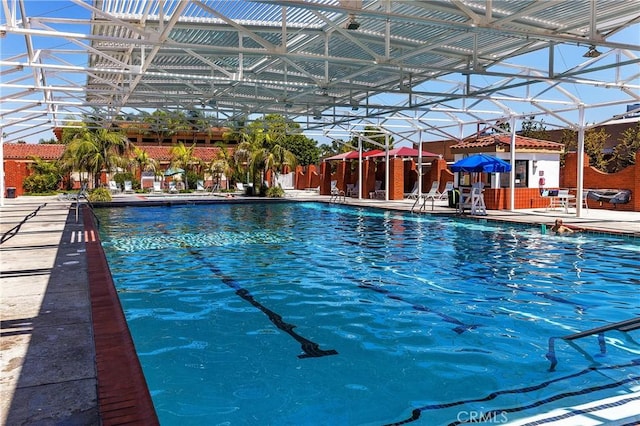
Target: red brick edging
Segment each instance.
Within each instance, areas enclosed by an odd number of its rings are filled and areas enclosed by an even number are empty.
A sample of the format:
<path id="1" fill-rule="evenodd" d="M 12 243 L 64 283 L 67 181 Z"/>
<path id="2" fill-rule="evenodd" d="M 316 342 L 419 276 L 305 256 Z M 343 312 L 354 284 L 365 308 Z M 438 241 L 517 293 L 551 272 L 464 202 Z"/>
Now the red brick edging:
<path id="1" fill-rule="evenodd" d="M 100 241 L 95 241 L 87 241 L 86 250 L 94 336 L 95 343 L 99 409 L 103 426 L 128 424 L 145 425 L 160 425 L 126 321 Z M 98 235 L 93 218 L 85 208 L 83 216 L 85 230 Z"/>

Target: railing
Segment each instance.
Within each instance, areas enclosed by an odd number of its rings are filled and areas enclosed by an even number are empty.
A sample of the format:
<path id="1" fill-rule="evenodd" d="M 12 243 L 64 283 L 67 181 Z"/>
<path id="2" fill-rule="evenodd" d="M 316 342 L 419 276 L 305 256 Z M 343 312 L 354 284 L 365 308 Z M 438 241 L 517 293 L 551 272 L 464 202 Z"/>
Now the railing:
<path id="1" fill-rule="evenodd" d="M 606 349 L 604 335 L 605 332 L 613 330 L 617 330 L 623 332 L 629 332 L 640 328 L 640 317 L 636 317 L 631 319 L 588 330 L 561 337 L 551 337 L 549 340 L 549 348 L 546 357 L 551 363 L 549 371 L 554 371 L 558 362 L 555 353 L 555 339 L 561 339 L 575 347 L 579 351 L 585 353 L 579 348 L 571 343 L 575 340 L 589 336 L 597 335 L 601 355 L 606 354 Z"/>

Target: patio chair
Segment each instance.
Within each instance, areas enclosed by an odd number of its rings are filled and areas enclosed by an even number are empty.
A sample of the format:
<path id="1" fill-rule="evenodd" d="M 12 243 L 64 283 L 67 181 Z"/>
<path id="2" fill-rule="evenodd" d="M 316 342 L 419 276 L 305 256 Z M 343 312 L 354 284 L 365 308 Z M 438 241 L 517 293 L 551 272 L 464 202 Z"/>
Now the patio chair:
<path id="1" fill-rule="evenodd" d="M 169 189 L 168 187 L 169 193 L 177 193 L 178 191 L 178 189 L 175 181 L 170 181 L 169 184 Z"/>
<path id="2" fill-rule="evenodd" d="M 442 194 L 438 191 L 439 185 L 439 181 L 434 181 L 430 189 L 427 193 L 423 194 L 425 201 L 428 200 L 435 200 L 440 199 L 440 198 Z"/>
<path id="3" fill-rule="evenodd" d="M 419 210 L 426 209 L 426 202 L 431 199 L 432 202 L 432 211 L 434 208 L 435 201 L 440 199 L 441 194 L 438 190 L 439 185 L 439 181 L 433 181 L 430 190 L 426 193 L 422 194 L 421 197 L 423 201 Z M 420 197 L 416 197 L 416 200 L 412 208 L 412 212 L 420 201 Z"/>
<path id="4" fill-rule="evenodd" d="M 153 184 L 152 193 L 162 193 L 162 183 L 159 181 L 154 181 Z"/>
<path id="5" fill-rule="evenodd" d="M 204 181 L 202 180 L 198 180 L 196 186 L 196 192 L 201 193 L 205 192 L 205 188 Z"/>
<path id="6" fill-rule="evenodd" d="M 345 195 L 345 191 L 342 190 L 337 187 L 337 181 L 332 179 L 331 184 L 331 191 L 330 202 L 337 202 L 341 196 L 344 202 L 345 200 L 346 202 Z"/>
<path id="7" fill-rule="evenodd" d="M 410 199 L 414 199 L 414 200 L 418 198 L 418 191 L 419 183 L 420 182 L 416 181 L 411 191 L 407 193 L 404 194 L 404 198 Z"/>
<path id="8" fill-rule="evenodd" d="M 124 181 L 124 193 L 132 193 L 134 192 L 132 186 L 132 182 L 130 181 Z"/>
<path id="9" fill-rule="evenodd" d="M 440 196 L 440 198 L 441 200 L 448 199 L 450 191 L 453 191 L 454 189 L 454 182 L 452 181 L 447 181 L 444 189 Z"/>
<path id="10" fill-rule="evenodd" d="M 116 181 L 110 180 L 108 183 L 108 187 L 110 191 L 112 194 L 116 194 L 121 192 L 119 187 Z"/>
<path id="11" fill-rule="evenodd" d="M 353 197 L 357 197 L 358 195 L 359 183 L 358 181 L 354 184 L 347 184 L 346 192 L 346 196 Z"/>

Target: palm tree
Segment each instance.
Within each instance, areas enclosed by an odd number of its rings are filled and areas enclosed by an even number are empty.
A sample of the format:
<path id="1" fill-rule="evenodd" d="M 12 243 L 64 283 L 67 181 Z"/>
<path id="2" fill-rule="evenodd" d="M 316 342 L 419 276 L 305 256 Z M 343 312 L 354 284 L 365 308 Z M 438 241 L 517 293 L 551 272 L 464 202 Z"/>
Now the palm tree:
<path id="1" fill-rule="evenodd" d="M 138 147 L 134 147 L 132 153 L 133 154 L 132 161 L 137 170 L 139 170 L 141 175 L 145 171 L 150 171 L 157 172 L 158 164 L 156 160 L 150 157 L 147 152 L 142 149 Z M 142 180 L 140 183 L 140 187 L 142 187 Z"/>
<path id="2" fill-rule="evenodd" d="M 110 172 L 119 167 L 125 167 L 127 162 L 126 155 L 129 149 L 129 143 L 125 136 L 119 132 L 115 132 L 102 128 L 95 130 L 84 129 L 85 131 L 77 133 L 67 146 L 64 154 L 65 162 L 73 164 L 78 170 L 85 171 L 93 175 L 94 181 L 94 187 L 99 186 L 100 173 L 104 170 Z"/>
<path id="3" fill-rule="evenodd" d="M 279 144 L 275 144 L 270 149 L 262 148 L 255 152 L 252 163 L 261 168 L 263 172 L 263 176 L 267 171 L 271 171 L 274 181 L 281 172 L 286 165 L 291 169 L 295 168 L 297 161 L 295 155 L 283 147 Z"/>
<path id="4" fill-rule="evenodd" d="M 195 144 L 190 147 L 185 146 L 184 142 L 180 142 L 171 148 L 171 152 L 172 158 L 171 163 L 171 167 L 176 168 L 181 168 L 185 170 L 185 189 L 189 189 L 188 185 L 187 172 L 189 168 L 192 168 L 197 165 L 201 164 L 201 160 L 193 155 Z"/>
<path id="5" fill-rule="evenodd" d="M 221 178 L 223 174 L 230 178 L 233 172 L 233 161 L 226 148 L 222 147 L 217 153 L 215 157 L 207 166 L 207 170 L 212 176 L 215 181 L 217 187 L 220 188 L 220 184 Z"/>
<path id="6" fill-rule="evenodd" d="M 245 140 L 238 145 L 233 154 L 234 164 L 235 162 L 235 168 L 237 172 L 242 174 L 246 174 L 246 183 L 248 184 L 252 180 L 249 176 L 251 169 L 253 154 L 256 149 L 251 141 Z"/>

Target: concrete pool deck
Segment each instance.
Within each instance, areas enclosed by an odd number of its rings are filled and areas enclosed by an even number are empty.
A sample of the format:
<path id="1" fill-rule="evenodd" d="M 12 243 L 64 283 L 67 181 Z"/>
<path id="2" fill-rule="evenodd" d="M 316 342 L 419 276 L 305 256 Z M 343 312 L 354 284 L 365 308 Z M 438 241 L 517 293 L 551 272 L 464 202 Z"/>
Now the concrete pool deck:
<path id="1" fill-rule="evenodd" d="M 113 312 L 120 308 L 114 291 L 110 292 L 107 284 L 95 289 L 94 283 L 110 283 L 110 275 L 94 233 L 81 214 L 77 222 L 71 201 L 59 201 L 56 197 L 22 197 L 5 200 L 5 206 L 0 207 L 0 229 L 2 236 L 0 251 L 1 282 L 0 287 L 1 324 L 0 343 L 0 425 L 25 424 L 115 424 L 119 423 L 158 424 L 150 402 L 138 386 L 144 385 L 144 377 L 137 377 L 140 373 L 137 358 L 119 349 L 127 346 L 128 331 Z M 480 219 L 550 226 L 557 217 L 562 218 L 565 223 L 589 230 L 640 238 L 640 213 L 590 209 L 580 218 L 563 212 L 539 210 L 511 211 L 491 211 Z M 117 195 L 113 202 L 127 204 L 223 202 L 252 202 L 251 198 L 239 197 L 231 199 L 209 195 Z M 361 200 L 348 198 L 344 203 L 404 211 L 410 211 L 414 203 L 410 200 L 399 201 Z M 291 191 L 286 198 L 298 201 L 310 200 L 328 202 L 330 198 L 305 191 Z M 431 209 L 431 202 L 423 213 L 452 215 L 453 211 L 441 200 Z M 639 420 L 628 413 L 619 418 Z M 628 410 L 629 406 L 621 406 L 619 410 Z M 104 386 L 111 381 L 111 388 Z"/>

